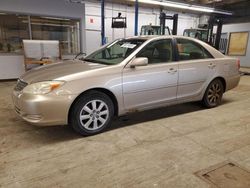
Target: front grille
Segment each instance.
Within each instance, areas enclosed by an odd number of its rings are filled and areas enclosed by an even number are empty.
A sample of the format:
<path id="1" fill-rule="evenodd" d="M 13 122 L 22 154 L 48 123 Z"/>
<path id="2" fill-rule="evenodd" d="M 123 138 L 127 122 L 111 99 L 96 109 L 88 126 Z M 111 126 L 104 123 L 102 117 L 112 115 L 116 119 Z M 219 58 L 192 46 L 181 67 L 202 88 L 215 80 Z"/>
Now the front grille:
<path id="1" fill-rule="evenodd" d="M 14 89 L 17 91 L 21 91 L 29 84 L 25 82 L 19 79 L 18 79 L 17 83 Z"/>

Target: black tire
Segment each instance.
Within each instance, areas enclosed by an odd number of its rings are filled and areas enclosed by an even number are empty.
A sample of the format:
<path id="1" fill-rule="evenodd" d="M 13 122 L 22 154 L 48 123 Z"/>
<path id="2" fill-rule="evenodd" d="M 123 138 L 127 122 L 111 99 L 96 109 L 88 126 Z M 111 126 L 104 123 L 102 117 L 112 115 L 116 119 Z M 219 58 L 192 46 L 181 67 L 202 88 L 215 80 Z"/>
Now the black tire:
<path id="1" fill-rule="evenodd" d="M 112 119 L 114 115 L 114 106 L 112 101 L 109 96 L 101 92 L 97 91 L 90 91 L 78 98 L 76 102 L 74 103 L 69 115 L 69 123 L 75 131 L 81 134 L 81 135 L 88 136 L 94 135 L 102 132 L 109 126 Z M 100 108 L 102 103 L 102 105 L 104 105 L 102 108 L 103 111 L 99 111 L 99 117 L 98 114 L 98 102 Z M 95 101 L 96 105 L 96 112 L 94 112 L 93 101 Z M 83 117 L 90 116 L 89 119 L 83 119 L 81 120 L 80 116 Z M 105 123 L 101 122 L 98 118 L 106 119 Z M 100 115 L 104 111 L 108 113 L 107 115 Z M 96 126 L 95 122 L 97 122 L 97 124 L 102 124 L 100 127 Z M 93 112 L 86 111 L 87 108 Z M 87 123 L 92 120 L 92 123 Z M 95 130 L 95 127 L 99 127 L 97 128 Z M 92 109 L 91 108 L 92 105 Z"/>
<path id="2" fill-rule="evenodd" d="M 202 102 L 204 106 L 208 108 L 212 108 L 217 106 L 221 104 L 222 98 L 224 91 L 224 87 L 220 79 L 215 79 L 209 84 L 204 95 Z"/>

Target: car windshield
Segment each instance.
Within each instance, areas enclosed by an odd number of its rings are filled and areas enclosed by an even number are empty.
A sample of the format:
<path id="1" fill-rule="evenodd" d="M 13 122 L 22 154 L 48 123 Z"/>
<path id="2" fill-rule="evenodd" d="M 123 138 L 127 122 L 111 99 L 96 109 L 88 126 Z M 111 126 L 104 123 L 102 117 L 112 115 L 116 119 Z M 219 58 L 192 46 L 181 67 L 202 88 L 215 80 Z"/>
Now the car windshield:
<path id="1" fill-rule="evenodd" d="M 103 48 L 94 52 L 88 56 L 83 59 L 86 61 L 90 61 L 96 63 L 111 65 L 118 64 L 120 63 L 126 58 L 133 52 L 143 43 L 147 40 L 141 39 L 123 39 L 121 40 L 117 40 Z"/>

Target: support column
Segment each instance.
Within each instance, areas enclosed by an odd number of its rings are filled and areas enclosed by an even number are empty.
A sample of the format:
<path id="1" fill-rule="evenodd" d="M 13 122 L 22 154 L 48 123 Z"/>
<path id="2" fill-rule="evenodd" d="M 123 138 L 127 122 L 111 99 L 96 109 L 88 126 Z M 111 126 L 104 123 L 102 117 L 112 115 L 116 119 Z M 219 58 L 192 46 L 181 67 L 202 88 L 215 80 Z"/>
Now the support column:
<path id="1" fill-rule="evenodd" d="M 216 38 L 215 43 L 215 47 L 218 51 L 219 49 L 221 36 L 222 28 L 223 24 L 221 20 L 218 20 L 217 23 L 218 24 L 217 27 Z"/>
<path id="2" fill-rule="evenodd" d="M 105 31 L 105 0 L 101 0 L 101 39 L 102 45 L 106 44 Z"/>
<path id="3" fill-rule="evenodd" d="M 178 19 L 178 14 L 174 14 L 173 17 L 173 30 L 172 35 L 177 35 Z"/>
<path id="4" fill-rule="evenodd" d="M 159 19 L 160 17 L 160 25 L 161 31 L 160 35 L 165 35 L 165 26 L 166 14 L 163 12 L 161 12 L 160 15 Z"/>
<path id="5" fill-rule="evenodd" d="M 134 31 L 134 35 L 137 36 L 138 34 L 138 16 L 139 12 L 138 14 L 139 9 L 139 5 L 138 0 L 136 0 L 135 3 L 135 20 Z"/>

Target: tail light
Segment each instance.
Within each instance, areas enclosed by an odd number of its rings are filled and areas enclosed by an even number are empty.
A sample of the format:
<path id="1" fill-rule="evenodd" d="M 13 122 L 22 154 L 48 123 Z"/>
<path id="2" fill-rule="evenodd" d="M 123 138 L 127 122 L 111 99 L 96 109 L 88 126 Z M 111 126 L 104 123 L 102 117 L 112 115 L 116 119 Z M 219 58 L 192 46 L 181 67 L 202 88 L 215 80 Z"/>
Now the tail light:
<path id="1" fill-rule="evenodd" d="M 236 63 L 238 68 L 239 70 L 240 68 L 240 59 L 237 59 Z"/>

